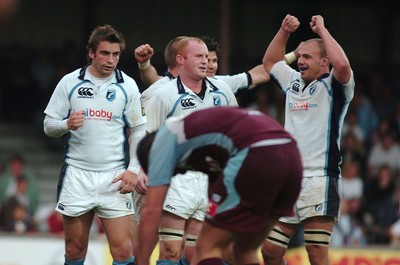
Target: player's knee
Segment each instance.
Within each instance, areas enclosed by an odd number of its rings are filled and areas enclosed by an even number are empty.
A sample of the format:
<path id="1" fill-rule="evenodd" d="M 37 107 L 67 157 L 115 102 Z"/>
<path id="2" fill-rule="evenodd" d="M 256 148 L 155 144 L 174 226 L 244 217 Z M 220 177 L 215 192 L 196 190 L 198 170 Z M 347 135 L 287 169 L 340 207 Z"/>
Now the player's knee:
<path id="1" fill-rule="evenodd" d="M 160 252 L 160 259 L 167 260 L 171 260 L 176 261 L 180 259 L 181 255 L 181 249 L 175 246 L 171 246 L 173 247 L 164 247 Z"/>
<path id="2" fill-rule="evenodd" d="M 128 240 L 121 240 L 118 244 L 110 245 L 110 249 L 111 255 L 112 256 L 114 260 L 126 260 L 130 258 L 131 258 L 133 251 L 132 243 Z"/>
<path id="3" fill-rule="evenodd" d="M 178 260 L 181 256 L 184 231 L 182 230 L 173 229 L 165 228 L 161 228 L 159 232 L 160 248 L 160 252 L 159 259 L 162 260 Z"/>
<path id="4" fill-rule="evenodd" d="M 330 241 L 331 234 L 332 233 L 326 230 L 308 229 L 304 231 L 304 237 L 305 245 L 309 258 L 311 264 L 327 264 L 328 258 L 328 249 Z"/>
<path id="5" fill-rule="evenodd" d="M 197 236 L 197 235 L 190 234 L 186 234 L 185 239 L 185 246 L 188 247 L 194 247 L 196 246 Z"/>
<path id="6" fill-rule="evenodd" d="M 283 264 L 283 257 L 286 250 L 289 244 L 291 237 L 283 232 L 278 226 L 275 226 L 270 233 L 262 246 L 261 250 L 264 261 L 264 263 L 269 265 L 274 264 Z"/>
<path id="7" fill-rule="evenodd" d="M 286 249 L 272 244 L 267 242 L 265 243 L 264 243 L 261 249 L 261 251 L 263 259 L 265 265 L 277 265 L 284 264 L 283 261 L 283 257 Z"/>
<path id="8" fill-rule="evenodd" d="M 74 260 L 82 259 L 86 256 L 86 252 L 87 250 L 85 246 L 77 244 L 66 244 L 66 251 L 65 255 L 67 259 Z"/>

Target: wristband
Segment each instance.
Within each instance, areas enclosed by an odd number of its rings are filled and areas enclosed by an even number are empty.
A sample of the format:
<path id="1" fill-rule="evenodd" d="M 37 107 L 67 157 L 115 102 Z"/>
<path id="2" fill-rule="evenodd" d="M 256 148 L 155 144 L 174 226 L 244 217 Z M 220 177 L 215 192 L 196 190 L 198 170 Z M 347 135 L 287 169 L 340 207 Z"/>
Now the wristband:
<path id="1" fill-rule="evenodd" d="M 139 69 L 143 70 L 149 68 L 150 66 L 150 59 L 142 63 L 138 62 L 138 65 Z"/>
<path id="2" fill-rule="evenodd" d="M 292 52 L 285 54 L 285 58 L 286 60 L 288 65 L 292 64 L 294 62 L 298 59 L 297 58 L 294 52 L 292 50 Z"/>

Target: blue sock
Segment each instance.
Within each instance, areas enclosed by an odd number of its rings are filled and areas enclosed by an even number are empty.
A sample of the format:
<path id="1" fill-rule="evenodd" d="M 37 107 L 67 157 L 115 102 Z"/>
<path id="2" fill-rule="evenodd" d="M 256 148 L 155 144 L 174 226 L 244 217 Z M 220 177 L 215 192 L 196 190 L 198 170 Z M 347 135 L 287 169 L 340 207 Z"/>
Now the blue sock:
<path id="1" fill-rule="evenodd" d="M 134 256 L 132 256 L 126 260 L 122 261 L 113 261 L 112 265 L 130 265 L 134 264 Z"/>
<path id="2" fill-rule="evenodd" d="M 63 265 L 83 265 L 85 260 L 86 259 L 74 260 L 70 260 L 66 258 L 65 259 L 65 264 Z"/>
<path id="3" fill-rule="evenodd" d="M 157 260 L 156 263 L 156 265 L 178 265 L 178 261 L 168 260 Z"/>
<path id="4" fill-rule="evenodd" d="M 185 256 L 184 255 L 179 259 L 178 264 L 181 265 L 190 265 L 187 260 Z"/>

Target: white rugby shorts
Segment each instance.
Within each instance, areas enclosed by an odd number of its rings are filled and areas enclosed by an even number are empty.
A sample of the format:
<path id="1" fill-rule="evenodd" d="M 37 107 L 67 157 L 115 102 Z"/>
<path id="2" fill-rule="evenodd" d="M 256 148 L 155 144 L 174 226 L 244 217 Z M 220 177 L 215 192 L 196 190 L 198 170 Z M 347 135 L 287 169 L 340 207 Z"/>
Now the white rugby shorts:
<path id="1" fill-rule="evenodd" d="M 113 179 L 126 170 L 123 168 L 115 169 L 110 171 L 102 172 L 89 171 L 77 168 L 72 166 L 68 166 L 65 173 L 59 199 L 57 203 L 56 210 L 61 213 L 68 216 L 75 217 L 80 216 L 94 209 L 98 216 L 102 218 L 115 218 L 132 214 L 134 213 L 132 197 L 132 193 L 124 194 L 120 194 L 118 189 L 121 182 L 112 183 Z"/>
<path id="2" fill-rule="evenodd" d="M 340 198 L 342 191 L 341 179 L 325 176 L 317 176 L 313 177 L 303 177 L 301 190 L 298 198 L 294 206 L 295 216 L 291 217 L 282 217 L 278 220 L 284 223 L 297 224 L 310 217 L 321 216 L 328 216 L 333 217 L 334 221 L 337 222 L 340 216 Z"/>
<path id="3" fill-rule="evenodd" d="M 204 220 L 208 205 L 208 175 L 201 172 L 193 171 L 188 171 L 184 174 L 178 174 L 172 177 L 171 181 L 164 203 L 163 208 L 164 210 L 181 217 L 185 219 L 193 218 L 203 222 Z"/>

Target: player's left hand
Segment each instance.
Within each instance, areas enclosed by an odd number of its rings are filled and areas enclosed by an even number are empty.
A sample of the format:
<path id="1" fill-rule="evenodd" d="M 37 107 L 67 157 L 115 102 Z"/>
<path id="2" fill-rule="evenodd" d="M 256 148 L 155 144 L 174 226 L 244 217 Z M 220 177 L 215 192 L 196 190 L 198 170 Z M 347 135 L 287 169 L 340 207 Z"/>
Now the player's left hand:
<path id="1" fill-rule="evenodd" d="M 125 171 L 115 178 L 112 182 L 112 183 L 116 183 L 120 181 L 120 184 L 118 189 L 121 194 L 125 194 L 130 193 L 133 191 L 134 191 L 137 181 L 137 174 L 133 173 L 132 171 L 126 170 Z"/>
<path id="2" fill-rule="evenodd" d="M 316 16 L 312 16 L 311 20 L 310 25 L 311 28 L 314 33 L 318 34 L 325 28 L 324 24 L 324 20 L 322 16 L 320 15 L 314 15 Z"/>

